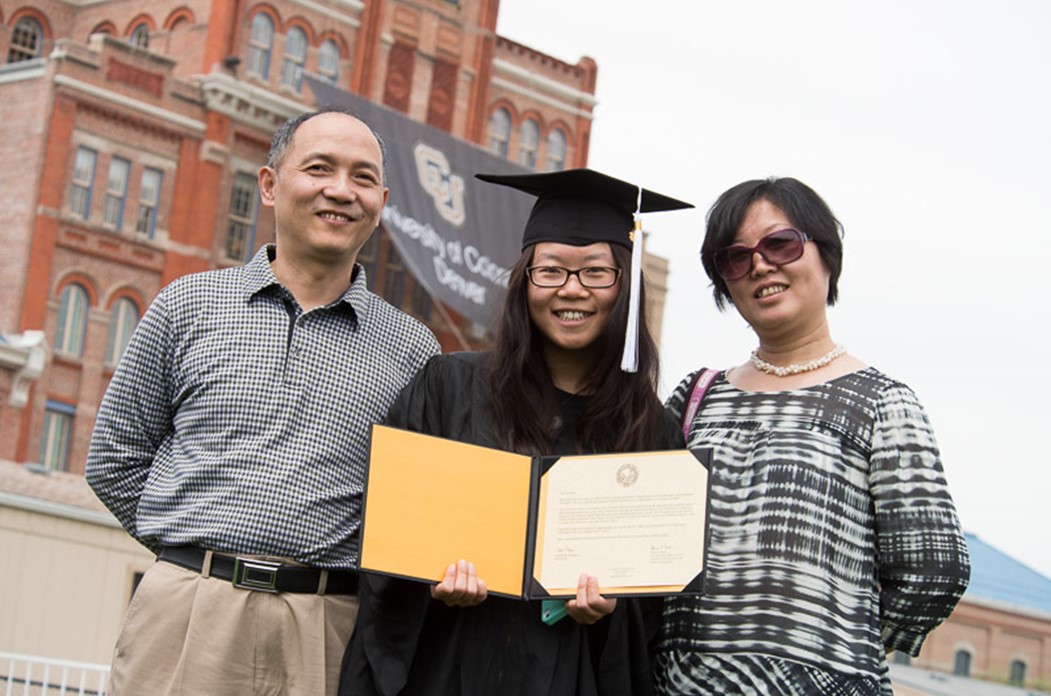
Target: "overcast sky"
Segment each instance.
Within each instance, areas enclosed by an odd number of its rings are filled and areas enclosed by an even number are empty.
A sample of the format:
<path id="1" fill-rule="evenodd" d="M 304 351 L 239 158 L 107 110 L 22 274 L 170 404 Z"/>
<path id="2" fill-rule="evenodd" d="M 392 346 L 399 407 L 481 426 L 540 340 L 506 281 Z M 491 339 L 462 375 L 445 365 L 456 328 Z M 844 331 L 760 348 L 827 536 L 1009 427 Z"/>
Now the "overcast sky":
<path id="1" fill-rule="evenodd" d="M 839 302 L 829 315 L 833 336 L 856 356 L 912 386 L 927 409 L 941 446 L 945 471 L 965 529 L 1051 578 L 1051 421 L 1051 346 L 1046 305 L 1051 297 L 1051 246 L 1047 210 L 1051 197 L 1051 5 L 1047 0 L 948 0 L 685 2 L 681 0 L 502 0 L 498 33 L 570 63 L 591 55 L 600 67 L 589 166 L 695 204 L 697 210 L 646 216 L 651 251 L 670 259 L 670 287 L 661 339 L 665 394 L 687 372 L 700 366 L 726 367 L 744 362 L 757 339 L 733 310 L 718 314 L 697 256 L 706 211 L 721 192 L 740 181 L 772 175 L 795 175 L 824 196 L 845 227 L 845 257 Z"/>

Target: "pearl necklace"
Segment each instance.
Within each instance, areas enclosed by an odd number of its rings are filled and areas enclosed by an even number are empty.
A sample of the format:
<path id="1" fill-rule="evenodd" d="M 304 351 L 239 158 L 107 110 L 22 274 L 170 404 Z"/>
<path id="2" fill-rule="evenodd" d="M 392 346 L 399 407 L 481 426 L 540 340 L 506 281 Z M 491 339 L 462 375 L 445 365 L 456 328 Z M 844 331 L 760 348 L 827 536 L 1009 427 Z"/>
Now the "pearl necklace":
<path id="1" fill-rule="evenodd" d="M 758 356 L 758 349 L 752 351 L 750 358 L 751 364 L 758 370 L 764 373 L 782 377 L 793 375 L 815 370 L 825 366 L 846 353 L 847 349 L 842 345 L 836 344 L 834 348 L 824 355 L 802 364 L 793 364 L 786 366 L 777 366 L 767 362 Z"/>

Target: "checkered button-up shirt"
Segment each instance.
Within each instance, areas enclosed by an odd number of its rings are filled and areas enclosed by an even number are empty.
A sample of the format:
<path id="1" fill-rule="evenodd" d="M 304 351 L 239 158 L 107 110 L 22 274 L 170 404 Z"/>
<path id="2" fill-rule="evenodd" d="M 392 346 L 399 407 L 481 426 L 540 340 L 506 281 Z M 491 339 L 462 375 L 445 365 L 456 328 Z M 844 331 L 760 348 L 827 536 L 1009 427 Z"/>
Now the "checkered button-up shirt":
<path id="1" fill-rule="evenodd" d="M 428 328 L 367 291 L 362 268 L 345 294 L 330 305 L 304 312 L 272 273 L 268 247 L 261 250 L 246 266 L 185 276 L 163 290 L 143 317 L 111 381 L 98 413 L 85 475 L 98 496 L 136 539 L 148 546 L 193 544 L 219 551 L 286 556 L 319 568 L 352 568 L 357 565 L 361 499 L 370 425 L 381 420 L 398 392 L 440 347 Z"/>

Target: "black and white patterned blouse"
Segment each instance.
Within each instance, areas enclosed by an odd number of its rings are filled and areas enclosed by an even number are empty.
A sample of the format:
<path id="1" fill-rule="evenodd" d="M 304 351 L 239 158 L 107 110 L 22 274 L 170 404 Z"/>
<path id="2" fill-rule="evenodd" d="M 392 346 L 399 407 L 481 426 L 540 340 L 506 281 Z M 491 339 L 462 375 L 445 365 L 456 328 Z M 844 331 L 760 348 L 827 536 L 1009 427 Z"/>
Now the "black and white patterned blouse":
<path id="1" fill-rule="evenodd" d="M 749 392 L 736 389 L 720 374 L 712 384 L 691 427 L 687 445 L 713 447 L 709 556 L 703 596 L 668 600 L 658 658 L 658 681 L 662 692 L 672 694 L 890 694 L 885 649 L 917 653 L 925 635 L 948 616 L 966 588 L 970 568 L 963 534 L 944 478 L 932 429 L 912 390 L 871 367 L 813 387 L 779 392 Z M 669 398 L 668 409 L 681 415 L 689 378 Z"/>
<path id="2" fill-rule="evenodd" d="M 196 274 L 177 279 L 159 294 L 138 326 L 111 381 L 98 413 L 85 475 L 98 496 L 136 539 L 148 546 L 192 544 L 219 551 L 275 555 L 326 568 L 353 568 L 357 565 L 360 506 L 370 427 L 383 418 L 395 397 L 439 347 L 431 331 L 367 290 L 363 270 L 359 266 L 351 287 L 333 304 L 304 312 L 272 273 L 268 246 L 244 266 Z"/>

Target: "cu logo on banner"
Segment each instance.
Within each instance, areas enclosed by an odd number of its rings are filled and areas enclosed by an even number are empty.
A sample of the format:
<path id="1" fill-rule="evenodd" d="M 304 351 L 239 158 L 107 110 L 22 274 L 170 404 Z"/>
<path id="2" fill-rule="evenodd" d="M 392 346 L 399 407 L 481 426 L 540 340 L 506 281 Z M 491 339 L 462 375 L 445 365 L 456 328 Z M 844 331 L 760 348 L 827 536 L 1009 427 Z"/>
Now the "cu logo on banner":
<path id="1" fill-rule="evenodd" d="M 452 173 L 447 159 L 443 152 L 423 143 L 418 143 L 414 150 L 418 178 L 422 187 L 431 197 L 440 216 L 452 225 L 461 226 L 465 219 L 464 190 L 464 179 Z"/>

